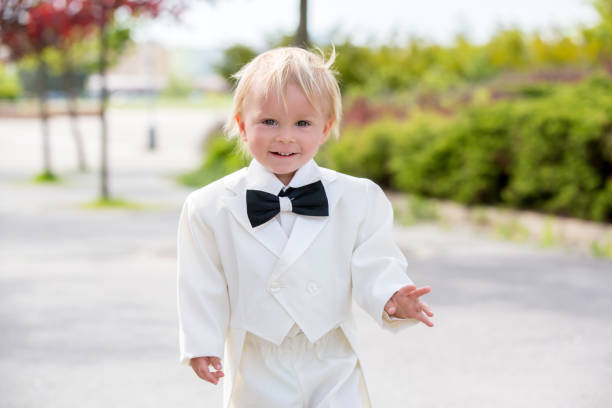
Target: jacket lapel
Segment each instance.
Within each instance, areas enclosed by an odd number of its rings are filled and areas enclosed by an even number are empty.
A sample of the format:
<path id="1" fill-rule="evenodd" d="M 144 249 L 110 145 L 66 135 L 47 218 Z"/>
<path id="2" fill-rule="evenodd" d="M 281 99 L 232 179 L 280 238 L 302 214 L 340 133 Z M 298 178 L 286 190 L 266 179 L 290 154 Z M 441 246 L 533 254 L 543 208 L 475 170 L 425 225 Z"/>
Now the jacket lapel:
<path id="1" fill-rule="evenodd" d="M 226 187 L 237 195 L 223 198 L 225 205 L 244 229 L 279 258 L 279 265 L 282 271 L 292 265 L 310 245 L 328 221 L 330 217 L 304 216 L 297 216 L 289 240 L 284 231 L 277 221 L 273 219 L 255 228 L 251 226 L 247 215 L 246 200 L 246 183 L 247 167 L 224 178 Z M 340 183 L 333 183 L 336 179 L 336 171 L 324 168 L 319 168 L 322 182 L 326 192 L 329 208 L 329 215 L 331 216 L 335 207 L 341 196 L 342 190 Z"/>
<path id="2" fill-rule="evenodd" d="M 225 179 L 226 186 L 237 193 L 235 196 L 225 197 L 225 205 L 231 212 L 236 219 L 244 228 L 249 233 L 260 242 L 274 254 L 279 258 L 287 241 L 286 235 L 279 223 L 272 220 L 255 228 L 252 227 L 248 218 L 246 204 L 246 190 L 244 187 L 244 178 L 246 175 L 246 169 L 233 174 Z"/>
<path id="3" fill-rule="evenodd" d="M 322 176 L 321 180 L 324 186 L 328 201 L 329 211 L 329 216 L 325 217 L 313 216 L 298 216 L 295 221 L 291 234 L 281 254 L 279 264 L 281 271 L 291 266 L 304 252 L 311 244 L 318 234 L 327 223 L 335 208 L 341 196 L 342 190 L 340 183 L 333 183 L 336 177 L 336 171 L 321 168 Z"/>

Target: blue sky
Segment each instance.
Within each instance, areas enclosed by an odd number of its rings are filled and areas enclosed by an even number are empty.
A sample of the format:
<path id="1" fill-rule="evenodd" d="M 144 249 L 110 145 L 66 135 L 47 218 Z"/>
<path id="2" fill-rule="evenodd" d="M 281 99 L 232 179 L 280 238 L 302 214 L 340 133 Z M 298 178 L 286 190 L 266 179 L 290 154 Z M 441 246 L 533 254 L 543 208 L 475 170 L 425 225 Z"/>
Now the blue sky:
<path id="1" fill-rule="evenodd" d="M 387 43 L 394 38 L 400 42 L 412 34 L 439 43 L 447 43 L 459 32 L 467 33 L 473 41 L 484 42 L 500 27 L 517 26 L 528 32 L 537 30 L 546 34 L 558 29 L 568 33 L 580 25 L 593 25 L 597 20 L 597 16 L 589 0 L 432 0 L 426 1 L 404 0 L 309 0 L 309 27 L 312 37 L 319 41 L 340 41 L 348 36 L 356 43 Z M 142 41 L 154 40 L 170 46 L 215 49 L 223 48 L 236 43 L 244 43 L 256 47 L 263 47 L 269 39 L 284 33 L 294 33 L 298 19 L 298 0 L 216 0 L 213 4 L 200 0 L 194 3 L 182 19 L 182 24 L 177 24 L 166 18 L 140 25 L 135 39 Z"/>

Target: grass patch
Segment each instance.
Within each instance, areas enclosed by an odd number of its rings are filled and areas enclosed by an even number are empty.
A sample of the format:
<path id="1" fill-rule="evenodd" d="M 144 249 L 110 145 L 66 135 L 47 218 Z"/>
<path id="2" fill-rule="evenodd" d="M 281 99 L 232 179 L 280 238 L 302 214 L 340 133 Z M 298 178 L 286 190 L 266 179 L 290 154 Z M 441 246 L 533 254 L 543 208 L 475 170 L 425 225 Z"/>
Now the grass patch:
<path id="1" fill-rule="evenodd" d="M 115 109 L 149 109 L 153 106 L 155 108 L 174 108 L 197 109 L 230 109 L 233 96 L 229 93 L 216 92 L 202 95 L 189 96 L 180 98 L 164 97 L 160 97 L 153 100 L 145 98 L 123 99 L 116 98 L 111 100 L 110 106 Z"/>
<path id="2" fill-rule="evenodd" d="M 528 240 L 529 234 L 528 229 L 515 220 L 505 223 L 501 223 L 496 225 L 495 230 L 496 235 L 503 239 L 515 242 L 524 242 Z"/>
<path id="3" fill-rule="evenodd" d="M 395 209 L 399 223 L 403 225 L 413 225 L 420 222 L 425 222 L 437 220 L 438 216 L 435 205 L 431 200 L 415 195 L 411 195 L 407 197 L 406 204 L 399 208 L 395 208 Z"/>
<path id="4" fill-rule="evenodd" d="M 591 244 L 591 252 L 595 257 L 608 259 L 612 259 L 612 235 L 601 241 L 593 241 Z"/>
<path id="5" fill-rule="evenodd" d="M 559 245 L 559 240 L 556 235 L 554 231 L 554 225 L 552 219 L 547 218 L 544 227 L 540 240 L 539 245 L 544 248 L 548 248 Z"/>
<path id="6" fill-rule="evenodd" d="M 138 211 L 152 208 L 157 206 L 146 205 L 139 203 L 131 202 L 121 199 L 115 198 L 111 198 L 105 199 L 101 198 L 91 202 L 85 203 L 80 206 L 81 208 L 93 210 L 116 209 Z"/>
<path id="7" fill-rule="evenodd" d="M 470 222 L 472 222 L 478 225 L 479 226 L 487 226 L 491 225 L 491 221 L 485 210 L 483 209 L 476 208 L 470 213 L 469 218 Z"/>
<path id="8" fill-rule="evenodd" d="M 33 177 L 32 181 L 35 183 L 59 183 L 63 180 L 62 179 L 54 173 L 49 171 L 45 171 Z"/>

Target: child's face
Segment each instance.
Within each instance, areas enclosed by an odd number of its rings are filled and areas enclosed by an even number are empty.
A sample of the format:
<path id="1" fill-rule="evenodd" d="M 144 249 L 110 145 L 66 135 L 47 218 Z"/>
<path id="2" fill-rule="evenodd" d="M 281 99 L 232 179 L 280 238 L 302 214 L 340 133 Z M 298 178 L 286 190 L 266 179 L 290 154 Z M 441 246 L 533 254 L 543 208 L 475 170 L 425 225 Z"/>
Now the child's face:
<path id="1" fill-rule="evenodd" d="M 288 184 L 297 170 L 315 156 L 320 145 L 324 143 L 329 133 L 332 123 L 326 116 L 315 109 L 298 86 L 290 82 L 286 88 L 286 108 L 274 92 L 270 92 L 266 98 L 261 91 L 250 92 L 246 97 L 240 113 L 236 116 L 242 139 L 247 145 L 250 152 L 254 158 L 266 168 L 277 176 L 282 183 Z M 290 153 L 283 156 L 279 153 Z"/>

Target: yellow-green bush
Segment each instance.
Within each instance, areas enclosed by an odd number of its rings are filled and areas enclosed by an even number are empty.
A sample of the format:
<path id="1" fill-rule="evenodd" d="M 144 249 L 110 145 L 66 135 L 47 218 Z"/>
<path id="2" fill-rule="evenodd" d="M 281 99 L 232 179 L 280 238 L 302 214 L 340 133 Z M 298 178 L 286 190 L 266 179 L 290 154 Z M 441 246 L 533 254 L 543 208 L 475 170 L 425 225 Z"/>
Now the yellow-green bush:
<path id="1" fill-rule="evenodd" d="M 553 87 L 539 97 L 474 106 L 459 113 L 453 118 L 417 115 L 408 120 L 386 119 L 373 122 L 360 128 L 354 126 L 345 130 L 339 142 L 328 144 L 321 155 L 325 165 L 343 172 L 371 178 L 386 187 L 393 187 L 415 194 L 453 200 L 469 204 L 497 204 L 601 221 L 612 221 L 612 100 L 612 81 L 605 77 L 597 77 L 579 85 Z"/>
<path id="2" fill-rule="evenodd" d="M 598 78 L 572 89 L 561 89 L 552 97 L 530 103 L 522 107 L 521 121 L 518 128 L 519 139 L 514 147 L 515 155 L 512 171 L 512 179 L 503 195 L 503 200 L 513 206 L 537 209 L 553 213 L 603 221 L 612 219 L 612 141 L 610 136 L 612 129 L 612 85 L 609 80 Z"/>
<path id="3" fill-rule="evenodd" d="M 352 126 L 343 130 L 342 136 L 338 141 L 329 139 L 321 150 L 317 158 L 321 165 L 332 167 L 336 170 L 356 176 L 371 178 L 381 185 L 388 186 L 390 182 L 392 173 L 390 165 L 391 150 L 396 143 L 393 139 L 404 136 L 409 125 L 390 118 L 386 118 L 363 127 Z"/>
<path id="4" fill-rule="evenodd" d="M 443 125 L 428 124 L 424 122 L 415 128 L 411 137 L 399 139 L 393 151 L 391 162 L 393 173 L 393 185 L 402 190 L 424 195 L 454 200 L 465 203 L 494 203 L 499 202 L 500 189 L 504 187 L 508 177 L 507 168 L 510 161 L 509 152 L 509 124 L 511 120 L 510 105 L 500 105 L 492 108 L 472 108 L 457 118 Z"/>
<path id="5" fill-rule="evenodd" d="M 205 147 L 205 158 L 203 163 L 200 168 L 192 172 L 186 173 L 180 176 L 179 180 L 184 184 L 195 187 L 203 186 L 224 176 L 242 168 L 248 166 L 249 160 L 240 153 L 238 145 L 238 139 L 228 139 L 220 130 L 210 135 Z"/>
<path id="6" fill-rule="evenodd" d="M 0 100 L 14 100 L 18 98 L 21 94 L 22 90 L 20 82 L 18 77 L 15 72 L 8 70 L 4 65 L 0 64 Z"/>

